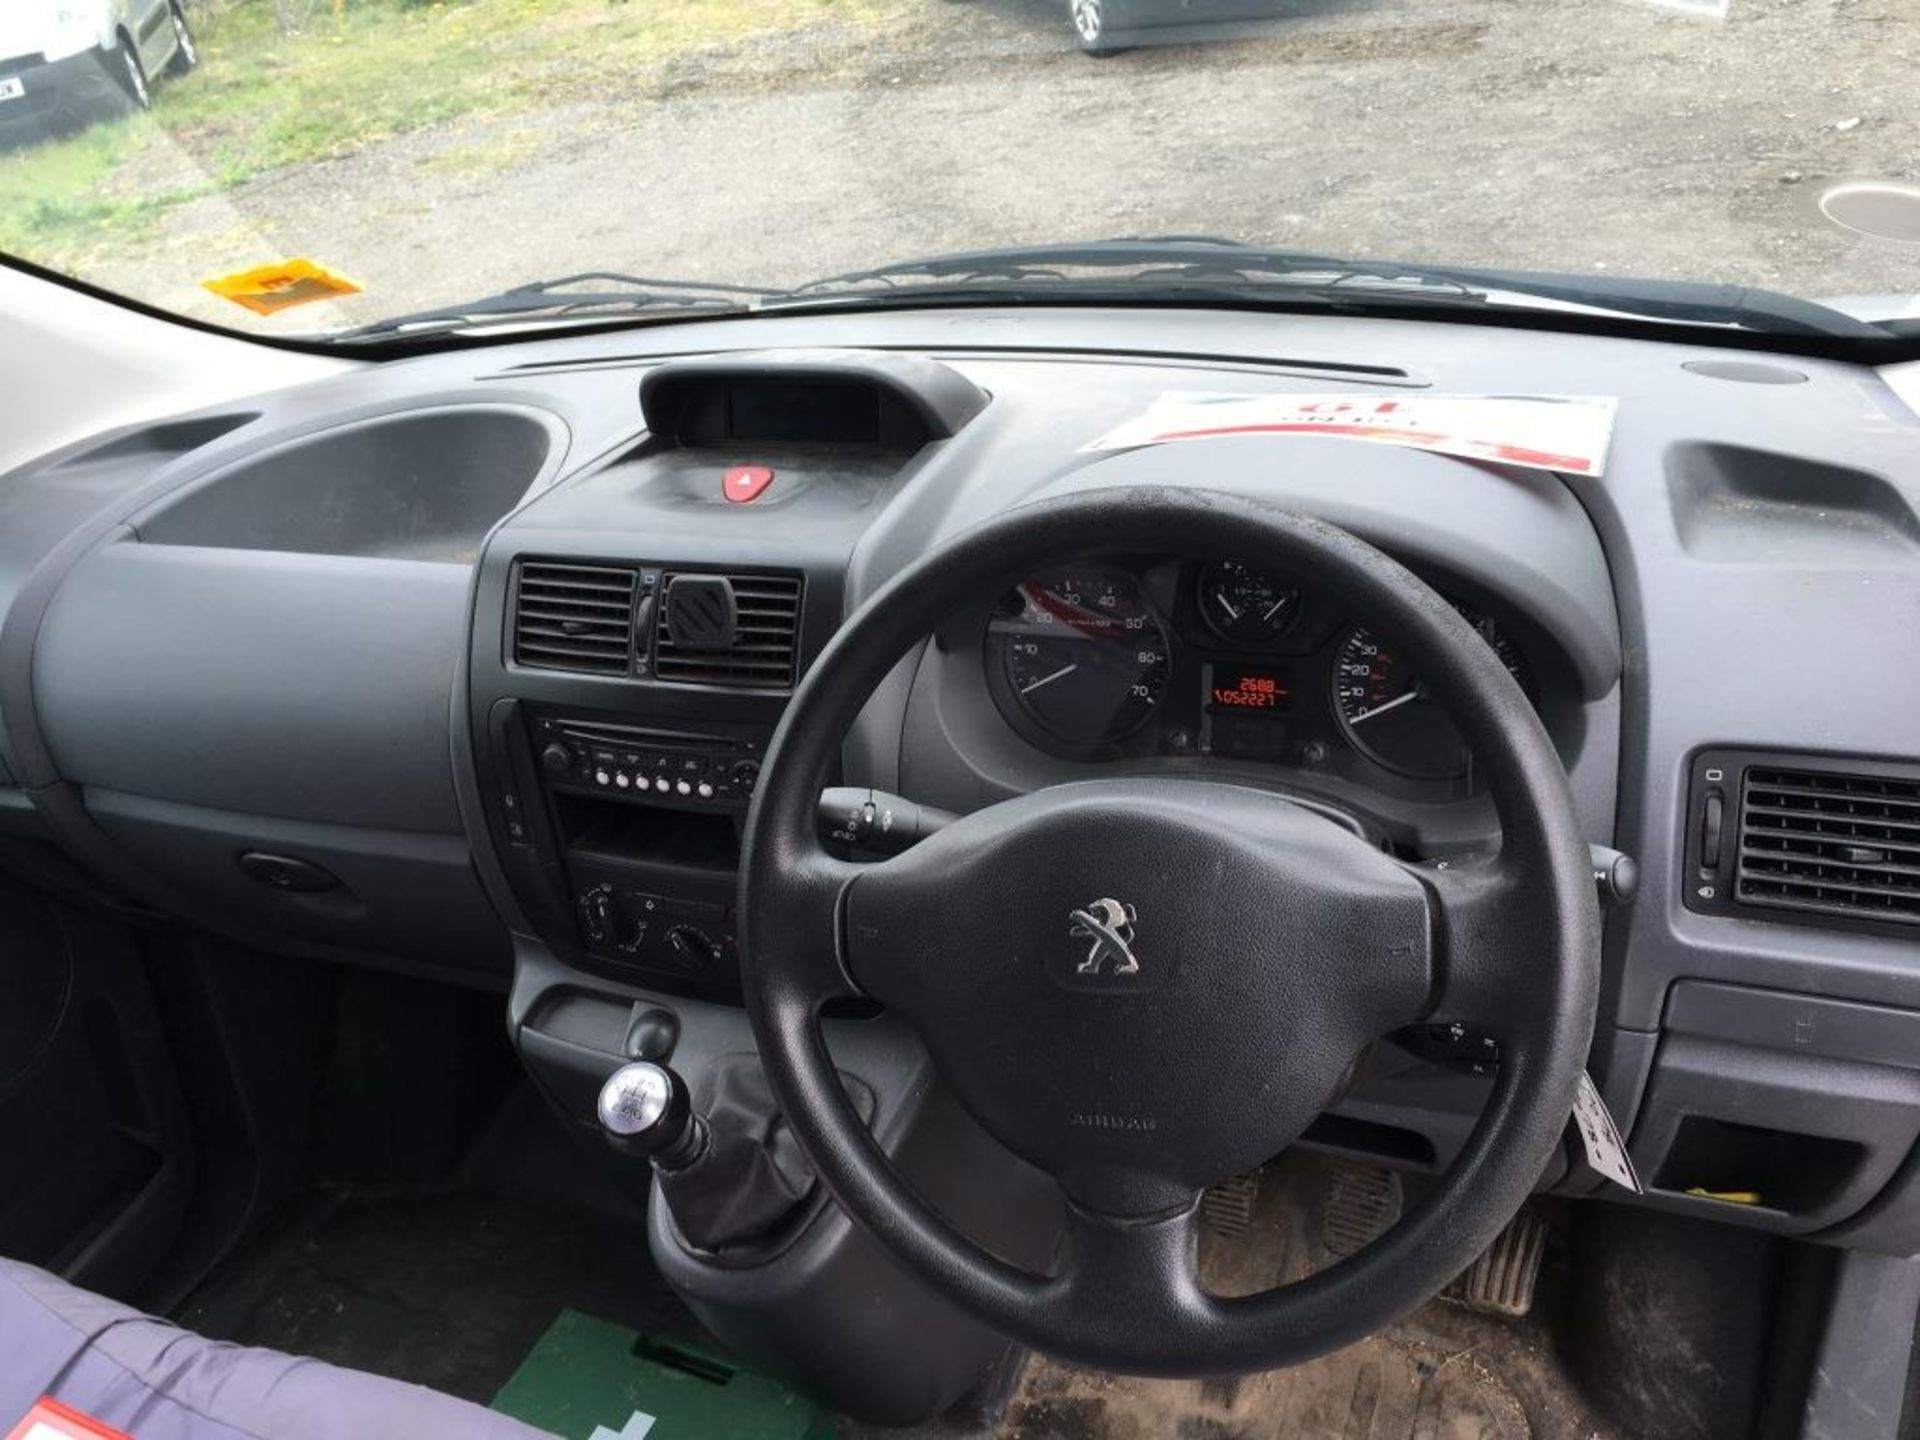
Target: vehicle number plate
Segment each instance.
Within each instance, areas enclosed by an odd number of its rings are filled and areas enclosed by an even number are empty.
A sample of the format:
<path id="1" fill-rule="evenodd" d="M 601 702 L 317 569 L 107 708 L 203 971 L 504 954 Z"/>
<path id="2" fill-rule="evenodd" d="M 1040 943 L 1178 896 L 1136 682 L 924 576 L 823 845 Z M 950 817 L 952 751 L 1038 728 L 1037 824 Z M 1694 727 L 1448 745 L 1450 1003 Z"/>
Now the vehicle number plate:
<path id="1" fill-rule="evenodd" d="M 24 95 L 24 83 L 17 77 L 0 77 L 0 102 L 20 98 Z"/>

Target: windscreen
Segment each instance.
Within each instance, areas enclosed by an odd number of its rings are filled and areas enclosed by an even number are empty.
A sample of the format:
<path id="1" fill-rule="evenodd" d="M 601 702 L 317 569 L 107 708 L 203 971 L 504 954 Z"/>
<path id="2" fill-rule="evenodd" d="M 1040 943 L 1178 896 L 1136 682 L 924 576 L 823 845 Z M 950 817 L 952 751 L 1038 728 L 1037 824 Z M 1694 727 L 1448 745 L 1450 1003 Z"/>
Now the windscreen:
<path id="1" fill-rule="evenodd" d="M 1608 307 L 1643 279 L 1754 287 L 1876 322 L 1920 313 L 1920 6 L 1819 0 L 469 0 L 7 0 L 0 7 L 0 251 L 172 312 L 273 336 L 335 335 L 430 311 L 448 325 L 733 312 L 800 296 L 894 300 L 915 285 L 1054 294 L 1094 279 L 1114 301 L 1183 286 L 1204 304 L 1235 288 L 1274 299 L 1341 286 L 1350 309 L 1412 293 L 1427 302 L 1532 304 L 1562 316 Z M 1123 263 L 1020 257 L 888 275 L 871 272 L 929 256 L 1185 237 L 1165 265 L 1130 249 Z M 1510 283 L 1417 275 L 1422 265 L 1512 271 Z M 1312 265 L 1241 264 L 1241 252 L 1310 257 Z M 1519 277 L 1560 276 L 1544 297 Z"/>

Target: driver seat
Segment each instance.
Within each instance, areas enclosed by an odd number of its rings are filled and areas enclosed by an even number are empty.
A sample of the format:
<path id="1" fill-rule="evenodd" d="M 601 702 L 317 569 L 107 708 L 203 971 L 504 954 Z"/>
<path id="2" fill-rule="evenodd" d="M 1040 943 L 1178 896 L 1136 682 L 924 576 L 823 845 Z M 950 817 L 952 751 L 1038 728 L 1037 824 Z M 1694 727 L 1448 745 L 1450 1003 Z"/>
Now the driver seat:
<path id="1" fill-rule="evenodd" d="M 0 1435 L 25 1435 L 41 1440 L 72 1436 L 101 1440 L 290 1440 L 552 1440 L 552 1436 L 477 1405 L 422 1387 L 271 1351 L 211 1341 L 69 1284 L 34 1267 L 0 1258 Z M 31 1412 L 41 1424 L 25 1424 Z"/>

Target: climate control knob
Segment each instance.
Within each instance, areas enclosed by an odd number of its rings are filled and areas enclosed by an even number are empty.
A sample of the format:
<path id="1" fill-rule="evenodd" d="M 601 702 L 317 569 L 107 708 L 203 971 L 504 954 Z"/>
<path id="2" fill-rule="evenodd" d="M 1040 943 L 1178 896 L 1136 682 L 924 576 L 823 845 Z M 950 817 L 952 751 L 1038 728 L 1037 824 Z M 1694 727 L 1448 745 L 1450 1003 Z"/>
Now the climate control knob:
<path id="1" fill-rule="evenodd" d="M 693 926 L 677 925 L 670 929 L 666 936 L 666 944 L 675 963 L 681 968 L 690 972 L 702 971 L 719 959 L 721 948 L 719 943 L 709 934 Z"/>
<path id="2" fill-rule="evenodd" d="M 541 760 L 544 767 L 548 772 L 557 776 L 562 776 L 571 773 L 575 759 L 573 752 L 569 747 L 558 742 L 554 742 L 547 745 L 542 751 Z"/>

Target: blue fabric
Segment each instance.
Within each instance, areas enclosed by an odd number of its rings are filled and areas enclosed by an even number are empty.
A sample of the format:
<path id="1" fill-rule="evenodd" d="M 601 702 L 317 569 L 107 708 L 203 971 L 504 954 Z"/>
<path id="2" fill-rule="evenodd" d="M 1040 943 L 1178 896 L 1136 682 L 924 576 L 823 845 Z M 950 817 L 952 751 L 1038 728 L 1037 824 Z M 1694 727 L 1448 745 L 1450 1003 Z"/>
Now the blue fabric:
<path id="1" fill-rule="evenodd" d="M 539 1440 L 545 1433 L 478 1406 L 420 1387 L 270 1351 L 210 1341 L 71 1286 L 35 1268 L 0 1259 L 0 1435 L 11 1429 L 42 1395 L 49 1395 L 140 1440 L 423 1440 L 443 1436 L 466 1440 Z"/>

